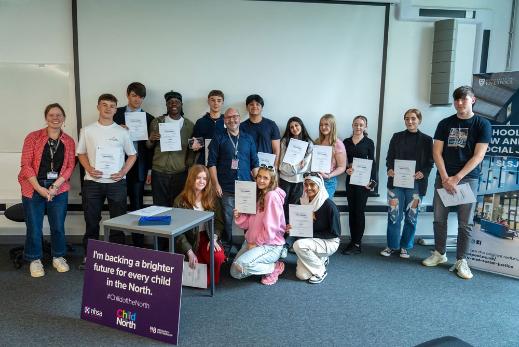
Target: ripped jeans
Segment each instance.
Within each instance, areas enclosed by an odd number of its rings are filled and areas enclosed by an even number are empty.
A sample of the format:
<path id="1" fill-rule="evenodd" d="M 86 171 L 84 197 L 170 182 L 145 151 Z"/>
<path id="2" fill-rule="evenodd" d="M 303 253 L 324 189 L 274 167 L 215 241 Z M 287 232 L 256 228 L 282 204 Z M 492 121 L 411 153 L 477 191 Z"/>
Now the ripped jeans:
<path id="1" fill-rule="evenodd" d="M 395 187 L 387 190 L 388 194 L 388 215 L 387 238 L 387 243 L 388 247 L 395 250 L 400 248 L 409 249 L 413 248 L 418 214 L 418 208 L 421 201 L 421 197 L 418 192 L 416 183 L 414 188 L 407 188 Z M 401 234 L 401 228 L 402 220 L 404 220 L 404 226 Z"/>

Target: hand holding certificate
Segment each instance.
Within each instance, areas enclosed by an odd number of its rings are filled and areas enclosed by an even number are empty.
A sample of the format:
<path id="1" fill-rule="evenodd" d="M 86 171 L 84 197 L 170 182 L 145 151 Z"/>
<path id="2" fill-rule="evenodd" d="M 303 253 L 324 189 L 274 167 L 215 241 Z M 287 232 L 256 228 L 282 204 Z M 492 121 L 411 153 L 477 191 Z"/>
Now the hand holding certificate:
<path id="1" fill-rule="evenodd" d="M 182 281 L 182 286 L 187 286 L 207 289 L 207 264 L 197 263 L 195 268 L 193 269 L 189 266 L 189 262 L 183 262 Z"/>
<path id="2" fill-rule="evenodd" d="M 98 146 L 96 150 L 95 170 L 102 172 L 101 178 L 110 178 L 111 175 L 117 173 L 121 170 L 122 166 L 121 159 L 121 149 L 117 147 L 103 146 Z"/>
<path id="3" fill-rule="evenodd" d="M 333 148 L 330 146 L 324 146 L 316 145 L 313 147 L 311 167 L 311 171 L 314 172 L 330 173 L 331 171 L 332 156 Z"/>
<path id="4" fill-rule="evenodd" d="M 289 142 L 287 149 L 283 158 L 283 163 L 287 163 L 293 166 L 298 165 L 305 157 L 308 146 L 308 142 L 292 138 Z"/>
<path id="5" fill-rule="evenodd" d="M 353 157 L 352 170 L 353 170 L 349 183 L 353 185 L 366 186 L 370 183 L 371 171 L 373 160 Z"/>
<path id="6" fill-rule="evenodd" d="M 412 160 L 402 160 L 394 159 L 394 177 L 393 184 L 395 187 L 410 188 L 414 188 L 415 178 L 414 178 L 416 163 L 416 161 Z"/>
<path id="7" fill-rule="evenodd" d="M 181 144 L 180 129 L 178 123 L 159 123 L 160 143 L 160 147 L 162 152 L 173 151 L 178 151 L 182 150 Z"/>
<path id="8" fill-rule="evenodd" d="M 256 214 L 256 183 L 249 181 L 241 181 L 235 180 L 235 208 L 239 213 Z"/>
<path id="9" fill-rule="evenodd" d="M 443 188 L 437 189 L 439 196 L 443 203 L 445 207 L 454 206 L 476 202 L 476 198 L 473 191 L 468 183 L 464 183 L 457 186 L 454 194 L 450 194 Z"/>
<path id="10" fill-rule="evenodd" d="M 130 134 L 130 139 L 133 141 L 148 140 L 148 132 L 146 118 L 146 112 L 125 112 L 125 123 L 129 130 Z"/>
<path id="11" fill-rule="evenodd" d="M 292 228 L 290 230 L 290 236 L 299 237 L 313 237 L 313 205 L 299 205 L 289 204 L 289 221 Z"/>

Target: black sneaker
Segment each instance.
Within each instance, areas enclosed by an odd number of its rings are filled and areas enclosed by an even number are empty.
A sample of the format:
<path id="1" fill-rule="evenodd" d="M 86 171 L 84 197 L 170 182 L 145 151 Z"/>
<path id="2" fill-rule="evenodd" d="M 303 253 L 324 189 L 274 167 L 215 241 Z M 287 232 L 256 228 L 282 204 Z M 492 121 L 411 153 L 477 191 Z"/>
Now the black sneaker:
<path id="1" fill-rule="evenodd" d="M 327 271 L 325 271 L 322 276 L 318 276 L 314 275 L 307 281 L 311 284 L 318 284 L 324 281 L 324 280 L 327 276 Z"/>
<path id="2" fill-rule="evenodd" d="M 342 252 L 342 254 L 347 255 L 353 255 L 360 254 L 361 252 L 361 246 L 353 243 L 350 243 Z"/>
<path id="3" fill-rule="evenodd" d="M 84 257 L 82 262 L 78 267 L 79 270 L 85 270 L 86 264 L 86 257 Z"/>

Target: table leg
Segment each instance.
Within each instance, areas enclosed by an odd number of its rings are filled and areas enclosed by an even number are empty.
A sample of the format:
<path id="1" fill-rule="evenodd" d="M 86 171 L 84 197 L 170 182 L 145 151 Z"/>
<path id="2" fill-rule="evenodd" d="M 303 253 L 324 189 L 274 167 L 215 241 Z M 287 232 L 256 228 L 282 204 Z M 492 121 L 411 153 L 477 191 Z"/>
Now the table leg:
<path id="1" fill-rule="evenodd" d="M 174 238 L 175 237 L 171 236 L 169 238 L 169 251 L 170 253 L 174 253 L 175 251 L 174 242 Z"/>
<path id="2" fill-rule="evenodd" d="M 153 236 L 154 244 L 154 250 L 158 250 L 158 238 L 157 236 Z"/>
<path id="3" fill-rule="evenodd" d="M 214 268 L 214 218 L 213 216 L 208 224 L 209 228 L 210 240 L 210 278 L 211 282 L 210 287 L 211 296 L 215 295 L 214 294 L 215 289 Z"/>
<path id="4" fill-rule="evenodd" d="M 104 236 L 104 241 L 109 242 L 110 232 L 110 227 L 108 226 L 103 226 Z"/>

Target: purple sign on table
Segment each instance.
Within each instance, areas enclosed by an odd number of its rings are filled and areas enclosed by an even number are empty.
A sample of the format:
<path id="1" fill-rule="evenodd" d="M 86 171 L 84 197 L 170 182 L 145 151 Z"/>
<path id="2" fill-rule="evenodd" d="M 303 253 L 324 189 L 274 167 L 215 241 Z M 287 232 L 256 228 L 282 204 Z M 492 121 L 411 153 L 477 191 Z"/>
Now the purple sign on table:
<path id="1" fill-rule="evenodd" d="M 96 323 L 139 335 L 174 344 L 178 344 L 178 338 L 182 283 L 183 255 L 174 254 L 127 246 L 94 240 L 89 240 L 87 252 L 87 258 L 84 281 L 81 318 Z"/>

